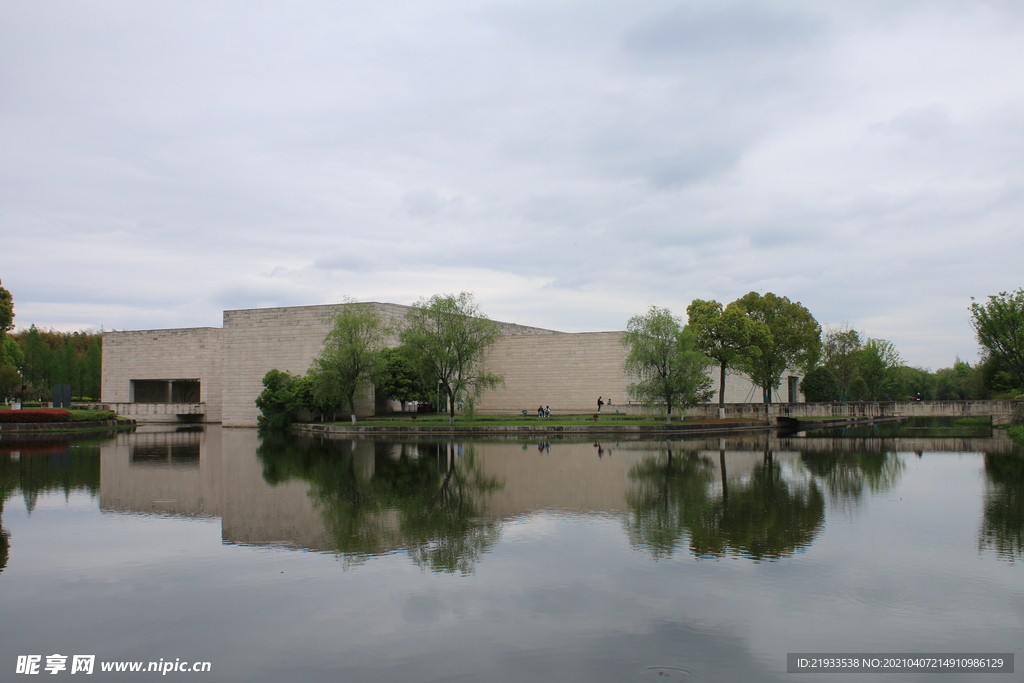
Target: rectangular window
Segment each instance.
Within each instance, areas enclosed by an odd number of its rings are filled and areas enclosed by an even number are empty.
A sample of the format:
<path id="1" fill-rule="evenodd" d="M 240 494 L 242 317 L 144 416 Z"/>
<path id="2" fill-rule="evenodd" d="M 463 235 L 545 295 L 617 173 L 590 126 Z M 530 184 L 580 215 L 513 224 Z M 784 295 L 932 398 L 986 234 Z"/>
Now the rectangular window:
<path id="1" fill-rule="evenodd" d="M 199 379 L 181 379 L 167 380 L 145 379 L 131 380 L 131 402 L 138 403 L 201 403 L 201 383 Z"/>

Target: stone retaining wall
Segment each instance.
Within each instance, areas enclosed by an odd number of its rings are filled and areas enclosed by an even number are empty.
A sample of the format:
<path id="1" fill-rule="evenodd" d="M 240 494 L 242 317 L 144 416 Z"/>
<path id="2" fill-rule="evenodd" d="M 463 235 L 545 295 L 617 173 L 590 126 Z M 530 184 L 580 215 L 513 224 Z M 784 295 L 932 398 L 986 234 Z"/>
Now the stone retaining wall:
<path id="1" fill-rule="evenodd" d="M 72 431 L 83 429 L 91 429 L 103 427 L 115 427 L 133 425 L 137 424 L 135 420 L 104 420 L 103 421 L 71 422 L 21 423 L 0 423 L 0 431 L 9 432 L 22 432 L 49 431 L 53 432 Z"/>

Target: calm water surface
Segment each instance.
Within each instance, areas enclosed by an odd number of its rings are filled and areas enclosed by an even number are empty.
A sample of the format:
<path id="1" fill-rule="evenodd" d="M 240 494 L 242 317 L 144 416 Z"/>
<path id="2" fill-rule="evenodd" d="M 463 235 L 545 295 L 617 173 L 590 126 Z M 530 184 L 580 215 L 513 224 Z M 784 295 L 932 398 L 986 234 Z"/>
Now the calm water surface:
<path id="1" fill-rule="evenodd" d="M 128 435 L 72 441 L 0 441 L 0 493 L 3 535 L 0 550 L 0 680 L 33 680 L 15 674 L 18 655 L 95 654 L 96 672 L 88 680 L 297 681 L 918 681 L 923 674 L 786 674 L 787 652 L 1014 652 L 1017 674 L 929 674 L 928 681 L 1019 680 L 1024 666 L 1024 457 L 997 429 L 851 432 L 678 441 L 525 442 L 324 441 L 318 438 L 261 438 L 251 429 L 149 427 Z M 100 673 L 99 661 L 157 661 L 210 661 L 209 673 Z"/>

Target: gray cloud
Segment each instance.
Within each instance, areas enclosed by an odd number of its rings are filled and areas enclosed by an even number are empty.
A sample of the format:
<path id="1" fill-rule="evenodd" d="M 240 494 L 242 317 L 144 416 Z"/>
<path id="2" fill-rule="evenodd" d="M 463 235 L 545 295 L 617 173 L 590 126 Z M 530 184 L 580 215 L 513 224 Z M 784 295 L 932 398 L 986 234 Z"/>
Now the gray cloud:
<path id="1" fill-rule="evenodd" d="M 629 52 L 659 56 L 678 55 L 693 58 L 712 58 L 726 54 L 740 54 L 752 59 L 762 60 L 768 54 L 781 52 L 786 53 L 804 48 L 807 44 L 820 38 L 825 22 L 814 14 L 775 10 L 763 4 L 737 3 L 727 5 L 719 4 L 688 3 L 679 5 L 639 23 L 623 34 L 622 46 Z"/>

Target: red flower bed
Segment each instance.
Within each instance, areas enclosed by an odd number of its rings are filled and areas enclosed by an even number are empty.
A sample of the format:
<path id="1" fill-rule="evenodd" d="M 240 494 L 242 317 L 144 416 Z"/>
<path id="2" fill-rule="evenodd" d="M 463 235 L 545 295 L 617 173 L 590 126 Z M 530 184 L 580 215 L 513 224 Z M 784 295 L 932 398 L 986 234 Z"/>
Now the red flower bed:
<path id="1" fill-rule="evenodd" d="M 0 412 L 0 422 L 13 423 L 68 422 L 71 414 L 67 410 L 50 408 L 46 409 L 4 410 Z"/>

